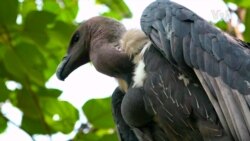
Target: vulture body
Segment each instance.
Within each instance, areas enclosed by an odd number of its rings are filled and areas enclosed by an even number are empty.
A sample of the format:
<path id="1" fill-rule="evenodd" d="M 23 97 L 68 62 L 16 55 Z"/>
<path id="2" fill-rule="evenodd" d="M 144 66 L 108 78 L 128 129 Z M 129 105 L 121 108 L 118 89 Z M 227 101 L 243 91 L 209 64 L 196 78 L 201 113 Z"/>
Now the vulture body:
<path id="1" fill-rule="evenodd" d="M 115 77 L 126 83 L 125 87 L 117 88 L 113 94 L 112 98 L 113 114 L 119 133 L 121 141 L 199 141 L 203 140 L 214 141 L 246 141 L 250 140 L 250 49 L 249 45 L 222 32 L 204 20 L 188 9 L 178 4 L 165 0 L 159 0 L 151 4 L 145 9 L 141 18 L 141 26 L 145 35 L 139 31 L 132 31 L 136 33 L 125 33 L 125 28 L 116 21 L 101 17 L 95 17 L 82 24 L 73 36 L 70 45 L 67 56 L 58 67 L 57 75 L 59 79 L 65 79 L 73 70 L 87 62 L 91 61 L 97 70 L 107 75 Z"/>
<path id="2" fill-rule="evenodd" d="M 217 115 L 207 95 L 197 77 L 189 71 L 189 75 L 179 71 L 177 67 L 173 67 L 171 63 L 167 61 L 163 55 L 149 42 L 143 48 L 137 45 L 128 47 L 123 46 L 126 53 L 131 54 L 137 60 L 134 60 L 135 66 L 135 70 L 132 84 L 123 99 L 121 107 L 121 112 L 125 120 L 135 131 L 141 137 L 140 141 L 148 140 L 149 141 L 164 141 L 168 140 L 187 141 L 218 140 L 231 141 L 230 135 L 227 134 L 221 125 Z M 139 31 L 127 31 L 130 32 L 143 32 L 138 30 Z M 132 52 L 137 49 L 140 52 Z M 157 129 L 157 132 L 153 131 Z"/>

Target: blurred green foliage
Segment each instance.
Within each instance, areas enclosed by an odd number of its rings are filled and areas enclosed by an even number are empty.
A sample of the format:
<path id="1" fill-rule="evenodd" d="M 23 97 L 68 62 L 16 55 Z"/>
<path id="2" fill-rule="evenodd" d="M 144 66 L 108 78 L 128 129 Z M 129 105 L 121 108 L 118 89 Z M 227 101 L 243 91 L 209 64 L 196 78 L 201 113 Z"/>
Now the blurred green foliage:
<path id="1" fill-rule="evenodd" d="M 82 109 L 84 112 L 88 120 L 91 125 L 84 125 L 82 126 L 83 130 L 80 130 L 77 134 L 74 139 L 76 141 L 116 141 L 117 139 L 117 134 L 114 127 L 115 127 L 114 124 L 111 112 L 111 98 L 109 97 L 110 98 L 98 99 L 93 99 L 88 101 L 83 105 Z"/>
<path id="2" fill-rule="evenodd" d="M 3 104 L 9 102 L 23 113 L 21 124 L 19 128 L 24 131 L 32 137 L 37 134 L 51 135 L 58 132 L 68 134 L 74 131 L 75 124 L 79 119 L 79 112 L 71 103 L 57 99 L 61 93 L 59 90 L 46 88 L 45 84 L 54 73 L 58 64 L 66 51 L 67 46 L 71 36 L 77 25 L 74 21 L 78 12 L 78 0 L 14 0 L 0 0 L 0 109 L 2 109 Z M 85 132 L 79 128 L 75 138 L 77 140 L 85 140 L 91 136 L 99 141 L 108 139 L 109 141 L 117 139 L 114 130 L 114 125 L 111 114 L 110 102 L 110 98 L 106 99 L 92 100 L 84 105 L 83 109 L 89 121 L 90 128 Z M 126 17 L 131 17 L 131 13 L 125 3 L 121 0 L 117 0 L 113 2 L 102 0 L 96 0 L 96 3 L 105 5 L 110 8 L 109 12 L 102 14 L 119 19 Z M 4 134 L 9 119 L 0 110 L 0 132 Z M 9 81 L 13 81 L 20 84 L 20 88 L 13 90 L 9 90 L 5 84 Z M 105 107 L 102 110 L 98 106 Z"/>
<path id="3" fill-rule="evenodd" d="M 111 0 L 96 0 L 96 3 L 99 4 L 103 4 L 107 6 L 108 8 L 109 6 L 109 11 L 102 14 L 104 16 L 112 17 L 117 19 L 120 20 L 123 18 L 129 18 L 133 15 L 132 14 L 129 9 L 127 5 L 125 4 L 123 0 L 112 0 L 112 3 Z"/>
<path id="4" fill-rule="evenodd" d="M 233 27 L 230 22 L 230 20 L 227 24 L 225 21 L 220 21 L 215 25 L 217 26 L 221 29 L 231 34 L 232 35 L 237 37 L 240 38 L 242 37 L 243 40 L 247 42 L 250 42 L 250 1 L 248 0 L 224 0 L 224 1 L 226 4 L 231 3 L 235 4 L 237 7 L 238 8 L 234 11 L 235 10 L 231 10 L 231 13 L 235 13 L 237 15 L 238 19 L 238 24 L 243 23 L 245 27 L 245 29 L 243 33 L 238 33 L 238 35 L 237 35 L 236 31 L 237 33 L 239 29 L 239 27 Z M 239 36 L 239 34 L 240 34 L 242 35 Z"/>
<path id="5" fill-rule="evenodd" d="M 244 40 L 248 42 L 250 42 L 250 5 L 247 9 L 246 7 L 246 13 L 243 23 L 244 21 L 244 24 L 246 27 L 245 31 L 243 35 L 244 35 Z"/>
<path id="6" fill-rule="evenodd" d="M 250 1 L 248 0 L 224 0 L 226 3 L 231 2 L 231 3 L 235 3 L 237 6 L 242 7 L 250 7 Z"/>

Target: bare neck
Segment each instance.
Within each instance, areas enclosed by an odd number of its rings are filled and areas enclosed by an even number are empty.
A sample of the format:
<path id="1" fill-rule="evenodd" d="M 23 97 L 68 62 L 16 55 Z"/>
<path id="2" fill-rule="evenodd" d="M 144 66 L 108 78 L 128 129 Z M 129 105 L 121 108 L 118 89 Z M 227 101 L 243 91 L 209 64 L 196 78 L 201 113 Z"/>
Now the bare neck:
<path id="1" fill-rule="evenodd" d="M 133 65 L 128 55 L 117 50 L 117 45 L 119 45 L 118 43 L 114 42 L 115 43 L 110 43 L 104 40 L 101 40 L 101 41 L 93 43 L 91 47 L 90 54 L 90 58 L 96 69 L 100 72 L 110 76 L 115 77 L 121 78 L 128 73 L 131 73 L 133 68 Z"/>

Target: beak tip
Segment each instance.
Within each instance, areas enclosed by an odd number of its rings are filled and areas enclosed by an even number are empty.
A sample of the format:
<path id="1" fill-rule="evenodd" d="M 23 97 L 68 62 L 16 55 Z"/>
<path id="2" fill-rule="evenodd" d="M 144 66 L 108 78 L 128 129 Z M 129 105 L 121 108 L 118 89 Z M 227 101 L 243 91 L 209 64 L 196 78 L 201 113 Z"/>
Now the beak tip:
<path id="1" fill-rule="evenodd" d="M 64 78 L 62 74 L 62 69 L 58 68 L 56 72 L 56 76 L 59 80 L 64 81 L 65 80 L 65 76 Z"/>
<path id="2" fill-rule="evenodd" d="M 58 65 L 58 66 L 56 70 L 56 76 L 59 80 L 64 81 L 66 77 L 65 76 L 63 72 L 65 64 L 66 64 L 64 60 Z"/>
<path id="3" fill-rule="evenodd" d="M 56 73 L 57 78 L 62 81 L 66 80 L 64 79 L 66 78 L 62 77 L 59 73 Z"/>

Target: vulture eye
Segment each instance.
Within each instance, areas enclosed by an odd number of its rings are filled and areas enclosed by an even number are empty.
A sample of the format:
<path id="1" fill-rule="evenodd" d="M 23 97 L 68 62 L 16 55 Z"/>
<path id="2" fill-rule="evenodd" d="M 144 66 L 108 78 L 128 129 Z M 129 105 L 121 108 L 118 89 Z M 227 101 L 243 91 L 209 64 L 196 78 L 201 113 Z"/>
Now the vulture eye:
<path id="1" fill-rule="evenodd" d="M 78 43 L 78 41 L 80 37 L 80 35 L 78 31 L 73 35 L 73 36 L 71 40 L 71 45 L 75 44 L 77 41 Z"/>

